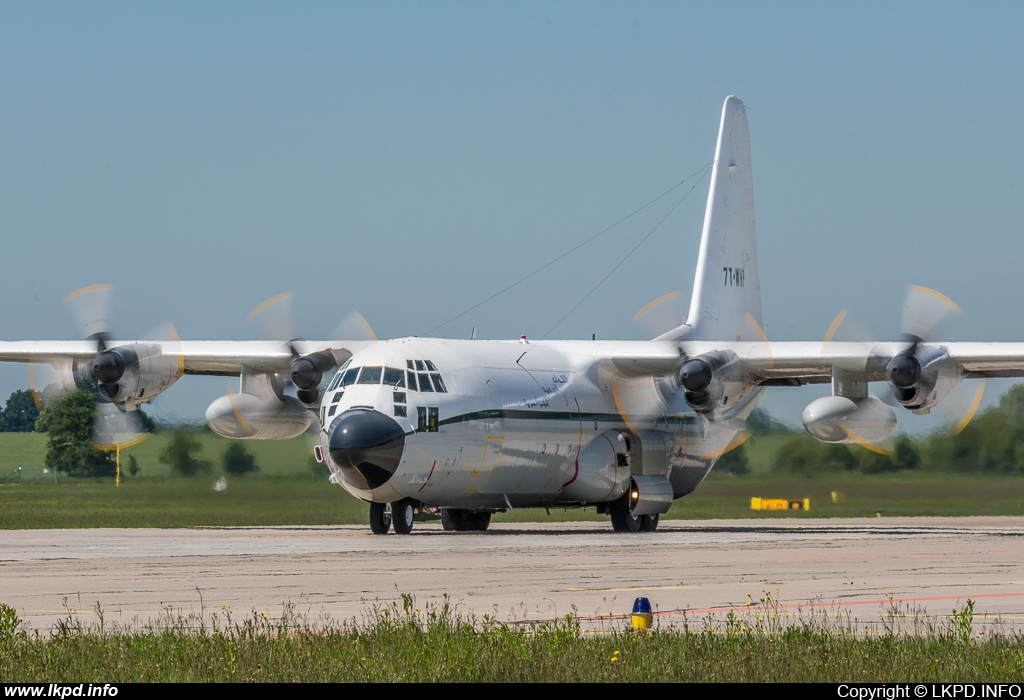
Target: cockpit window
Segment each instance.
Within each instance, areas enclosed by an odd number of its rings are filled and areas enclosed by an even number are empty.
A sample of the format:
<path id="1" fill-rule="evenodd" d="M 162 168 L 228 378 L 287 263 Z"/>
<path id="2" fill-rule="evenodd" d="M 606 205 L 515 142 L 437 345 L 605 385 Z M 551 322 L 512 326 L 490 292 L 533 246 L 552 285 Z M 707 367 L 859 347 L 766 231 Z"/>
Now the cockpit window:
<path id="1" fill-rule="evenodd" d="M 340 383 L 344 375 L 344 373 L 340 370 L 335 376 L 331 383 L 327 388 L 326 393 L 330 393 L 330 392 L 335 390 Z"/>
<path id="2" fill-rule="evenodd" d="M 351 385 L 355 383 L 357 376 L 359 372 L 359 368 L 353 368 L 346 371 L 340 386 L 343 387 Z"/>
<path id="3" fill-rule="evenodd" d="M 395 387 L 405 387 L 405 370 L 387 367 L 384 369 L 383 384 Z"/>
<path id="4" fill-rule="evenodd" d="M 359 376 L 357 383 L 360 384 L 379 384 L 381 381 L 383 367 L 375 366 L 377 367 L 364 367 Z"/>
<path id="5" fill-rule="evenodd" d="M 410 369 L 406 371 L 406 385 L 409 390 L 414 391 L 436 393 L 448 393 L 446 385 L 433 362 L 429 360 L 407 360 L 406 364 Z M 411 369 L 414 365 L 421 372 L 413 372 Z M 430 370 L 429 372 L 423 370 Z"/>
<path id="6" fill-rule="evenodd" d="M 414 364 L 412 360 L 408 360 L 406 361 L 407 369 L 415 369 Z"/>

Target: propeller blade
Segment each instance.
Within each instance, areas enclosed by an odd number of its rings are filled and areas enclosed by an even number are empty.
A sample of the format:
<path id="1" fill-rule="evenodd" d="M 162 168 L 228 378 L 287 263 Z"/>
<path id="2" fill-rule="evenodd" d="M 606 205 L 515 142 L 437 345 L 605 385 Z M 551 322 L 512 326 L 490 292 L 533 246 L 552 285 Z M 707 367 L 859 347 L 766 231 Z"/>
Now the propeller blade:
<path id="1" fill-rule="evenodd" d="M 912 285 L 908 287 L 904 302 L 901 330 L 905 337 L 913 343 L 912 350 L 916 350 L 917 344 L 923 341 L 934 340 L 941 329 L 952 317 L 961 313 L 960 307 L 948 297 L 934 290 L 922 286 Z"/>
<path id="2" fill-rule="evenodd" d="M 97 449 L 106 450 L 122 449 L 139 443 L 147 437 L 143 423 L 138 411 L 122 409 L 116 405 L 108 402 L 100 401 L 96 405 L 93 429 L 93 441 Z"/>
<path id="3" fill-rule="evenodd" d="M 112 311 L 114 286 L 107 284 L 98 284 L 82 288 L 71 293 L 64 300 L 82 336 L 88 339 L 95 339 L 98 344 L 98 351 L 101 352 L 106 349 L 106 343 L 112 336 Z"/>
<path id="4" fill-rule="evenodd" d="M 894 455 L 893 451 L 888 449 L 877 443 L 873 443 L 868 441 L 856 434 L 853 430 L 846 426 L 840 426 L 845 434 L 855 443 L 874 453 L 889 456 Z"/>
<path id="5" fill-rule="evenodd" d="M 979 410 L 985 389 L 985 379 L 980 377 L 972 402 L 964 416 L 955 424 L 952 431 L 955 436 L 961 433 L 969 424 Z"/>
<path id="6" fill-rule="evenodd" d="M 650 302 L 640 309 L 633 317 L 633 321 L 643 327 L 645 331 L 653 337 L 659 336 L 677 327 L 683 322 L 685 311 L 682 307 L 682 292 L 674 291 L 663 295 Z"/>
<path id="7" fill-rule="evenodd" d="M 888 405 L 894 408 L 903 408 L 902 404 L 897 399 L 893 391 L 893 387 L 887 382 L 882 382 L 875 388 L 874 395 L 879 399 Z"/>
<path id="8" fill-rule="evenodd" d="M 248 320 L 257 322 L 261 327 L 266 337 L 281 341 L 287 345 L 293 354 L 297 354 L 294 349 L 293 342 L 301 337 L 298 329 L 294 307 L 294 294 L 290 292 L 285 292 L 269 298 L 252 310 L 248 316 Z"/>
<path id="9" fill-rule="evenodd" d="M 622 397 L 620 393 L 618 385 L 613 384 L 611 388 L 614 402 L 617 410 L 620 416 L 627 427 L 632 433 L 637 434 L 637 431 L 627 411 Z"/>
<path id="10" fill-rule="evenodd" d="M 31 362 L 27 363 L 29 387 L 37 408 L 41 409 L 46 405 L 73 391 L 76 387 L 72 360 L 67 359 L 56 363 L 46 362 Z"/>
<path id="11" fill-rule="evenodd" d="M 377 337 L 369 323 L 366 320 L 358 311 L 353 310 L 347 315 L 342 320 L 334 329 L 330 335 L 330 339 L 335 340 L 349 340 L 364 339 L 376 341 Z"/>

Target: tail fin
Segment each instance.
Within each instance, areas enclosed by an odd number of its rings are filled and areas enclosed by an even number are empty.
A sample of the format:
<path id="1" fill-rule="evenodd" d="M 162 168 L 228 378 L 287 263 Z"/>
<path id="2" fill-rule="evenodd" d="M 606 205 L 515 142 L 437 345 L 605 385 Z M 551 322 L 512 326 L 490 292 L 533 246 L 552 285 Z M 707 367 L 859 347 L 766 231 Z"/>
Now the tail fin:
<path id="1" fill-rule="evenodd" d="M 685 324 L 661 338 L 705 340 L 756 340 L 762 338 L 762 320 L 749 135 L 745 106 L 741 99 L 731 96 L 725 100 L 710 185 L 689 314 Z"/>

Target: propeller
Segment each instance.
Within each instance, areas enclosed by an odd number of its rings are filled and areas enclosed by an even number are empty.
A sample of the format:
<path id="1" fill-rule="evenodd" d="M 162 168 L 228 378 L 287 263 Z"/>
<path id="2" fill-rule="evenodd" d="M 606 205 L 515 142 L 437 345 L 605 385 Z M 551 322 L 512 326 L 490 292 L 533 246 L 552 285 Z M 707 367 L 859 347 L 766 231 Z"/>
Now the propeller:
<path id="1" fill-rule="evenodd" d="M 912 401 L 916 395 L 918 382 L 922 377 L 923 366 L 935 358 L 925 357 L 927 345 L 953 317 L 962 313 L 960 307 L 948 297 L 934 290 L 922 286 L 912 285 L 907 288 L 902 310 L 901 331 L 904 348 L 888 360 L 885 370 L 888 381 L 874 387 L 874 394 L 881 400 L 892 407 L 907 408 L 906 402 Z M 963 399 L 963 391 L 958 384 L 943 401 L 949 430 L 954 435 L 963 431 L 979 410 L 984 393 L 985 381 L 980 379 L 969 402 Z M 834 341 L 870 342 L 871 337 L 869 333 L 850 319 L 847 308 L 835 316 L 827 331 L 823 343 L 823 354 L 828 343 Z M 886 447 L 860 439 L 858 435 L 847 433 L 853 441 L 872 451 L 889 454 Z M 843 368 L 864 371 L 873 358 L 869 356 L 852 363 L 855 367 Z M 917 410 L 913 412 L 924 413 L 929 409 Z"/>
<path id="2" fill-rule="evenodd" d="M 136 444 L 146 437 L 144 422 L 136 407 L 118 399 L 120 388 L 118 383 L 125 374 L 138 346 L 111 349 L 114 285 L 98 284 L 85 287 L 69 294 L 64 300 L 82 337 L 95 343 L 96 356 L 87 362 L 71 359 L 41 363 L 29 362 L 29 384 L 37 404 L 41 407 L 50 401 L 75 389 L 81 380 L 96 380 L 98 397 L 94 417 L 92 440 L 98 449 L 117 449 Z M 180 351 L 176 354 L 173 349 L 180 342 L 174 327 L 167 323 L 166 331 L 149 334 L 159 339 L 161 352 L 165 355 L 178 355 L 179 375 L 184 373 Z"/>
<path id="3" fill-rule="evenodd" d="M 259 324 L 267 337 L 281 341 L 288 350 L 292 358 L 290 378 L 296 389 L 296 396 L 304 405 L 312 406 L 320 400 L 320 386 L 325 375 L 337 365 L 333 354 L 326 350 L 305 355 L 301 354 L 296 344 L 301 337 L 296 319 L 293 292 L 285 292 L 269 298 L 250 312 L 248 319 Z M 330 335 L 331 339 L 349 339 L 363 337 L 376 341 L 376 336 L 366 319 L 356 311 L 351 311 Z"/>
<path id="4" fill-rule="evenodd" d="M 657 337 L 677 327 L 682 323 L 685 317 L 686 310 L 683 306 L 685 300 L 682 291 L 672 291 L 653 300 L 640 309 L 633 317 L 633 321 L 642 327 L 650 337 Z"/>
<path id="5" fill-rule="evenodd" d="M 923 343 L 934 338 L 941 327 L 953 316 L 961 313 L 959 306 L 948 297 L 934 290 L 920 286 L 910 286 L 905 297 L 901 327 L 904 341 L 908 343 L 909 347 L 889 360 L 886 371 L 897 398 L 905 402 L 912 401 L 916 394 L 916 385 L 921 376 L 922 364 L 919 354 Z"/>

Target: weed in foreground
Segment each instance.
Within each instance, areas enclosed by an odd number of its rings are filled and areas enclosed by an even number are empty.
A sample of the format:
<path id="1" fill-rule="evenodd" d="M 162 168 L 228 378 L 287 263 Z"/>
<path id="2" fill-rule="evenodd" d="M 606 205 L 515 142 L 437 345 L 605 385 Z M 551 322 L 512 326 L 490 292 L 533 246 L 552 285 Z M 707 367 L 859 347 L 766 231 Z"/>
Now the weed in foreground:
<path id="1" fill-rule="evenodd" d="M 287 604 L 278 616 L 257 610 L 238 616 L 226 607 L 187 613 L 168 608 L 152 623 L 127 625 L 106 622 L 97 607 L 98 622 L 87 626 L 70 613 L 47 633 L 26 630 L 14 610 L 0 604 L 0 677 L 13 681 L 61 682 L 244 681 L 361 682 L 400 681 L 544 681 L 567 682 L 621 681 L 866 682 L 897 681 L 1008 681 L 1024 675 L 1024 637 L 1001 633 L 995 625 L 978 630 L 971 600 L 944 620 L 932 619 L 892 603 L 882 613 L 882 627 L 865 625 L 842 610 L 787 611 L 767 592 L 742 610 L 692 621 L 683 613 L 677 623 L 660 625 L 642 635 L 604 621 L 593 630 L 574 614 L 544 621 L 502 621 L 497 614 L 461 615 L 448 598 L 419 606 L 412 595 L 402 595 L 400 602 L 374 605 L 363 617 L 341 621 Z"/>

